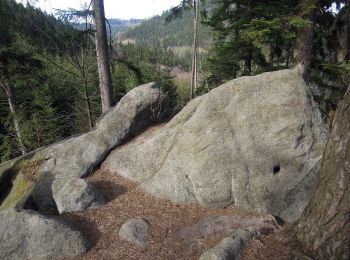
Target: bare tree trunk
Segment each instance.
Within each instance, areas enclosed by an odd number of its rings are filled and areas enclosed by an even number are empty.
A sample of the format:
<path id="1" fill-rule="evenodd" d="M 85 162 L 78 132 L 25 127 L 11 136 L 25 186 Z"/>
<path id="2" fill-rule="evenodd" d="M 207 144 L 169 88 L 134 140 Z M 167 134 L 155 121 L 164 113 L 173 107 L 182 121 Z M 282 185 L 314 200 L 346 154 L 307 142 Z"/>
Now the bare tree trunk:
<path id="1" fill-rule="evenodd" d="M 331 135 L 327 144 L 323 160 L 321 170 L 318 177 L 318 184 L 313 197 L 296 227 L 299 240 L 304 244 L 305 248 L 316 254 L 321 259 L 350 259 L 350 133 L 350 86 L 342 102 L 340 102 L 334 119 Z"/>
<path id="2" fill-rule="evenodd" d="M 289 68 L 290 64 L 290 61 L 292 52 L 292 48 L 290 44 L 287 46 L 286 55 L 287 55 L 286 58 L 286 68 Z"/>
<path id="3" fill-rule="evenodd" d="M 273 45 L 270 46 L 269 62 L 269 65 L 272 69 L 274 65 L 274 60 L 276 55 L 275 52 L 275 46 Z"/>
<path id="4" fill-rule="evenodd" d="M 91 105 L 88 90 L 88 75 L 87 77 L 88 70 L 86 65 L 87 55 L 89 54 L 85 53 L 85 49 L 82 49 L 81 56 L 81 65 L 79 65 L 78 66 L 79 71 L 83 81 L 83 95 L 85 103 L 85 107 L 87 115 L 89 130 L 92 130 L 93 126 L 92 116 L 91 109 Z M 79 60 L 78 63 L 79 64 Z"/>
<path id="5" fill-rule="evenodd" d="M 317 0 L 299 0 L 299 6 L 302 12 L 301 17 L 305 20 L 309 22 L 309 24 L 299 31 L 296 38 L 296 44 L 294 49 L 293 62 L 294 67 L 299 64 L 301 65 L 301 72 L 304 78 L 308 83 L 309 79 L 309 72 L 311 64 L 312 57 L 312 53 L 314 37 L 315 29 L 314 18 L 316 7 Z"/>
<path id="6" fill-rule="evenodd" d="M 252 46 L 249 42 L 248 44 L 249 52 L 245 57 L 244 64 L 244 75 L 246 75 L 250 76 L 252 72 L 252 57 L 253 53 Z M 252 4 L 252 0 L 248 0 L 250 1 L 247 1 L 247 6 L 248 12 L 247 16 L 250 20 L 252 16 L 252 9 L 253 11 Z"/>
<path id="7" fill-rule="evenodd" d="M 103 0 L 93 0 L 93 6 L 95 15 L 94 17 L 96 29 L 96 43 L 97 61 L 99 76 L 99 81 L 101 96 L 102 108 L 102 112 L 107 111 L 113 105 L 112 90 L 112 84 L 110 68 L 107 38 Z"/>
<path id="8" fill-rule="evenodd" d="M 22 134 L 21 136 L 21 131 L 17 116 L 17 108 L 16 97 L 14 89 L 11 85 L 8 78 L 9 77 L 3 76 L 1 80 L 1 84 L 3 89 L 6 94 L 8 101 L 11 115 L 12 115 L 14 126 L 15 131 L 20 150 L 23 155 L 26 154 L 26 149 L 23 143 Z"/>
<path id="9" fill-rule="evenodd" d="M 252 73 L 252 50 L 250 50 L 249 53 L 246 58 L 244 64 L 244 75 L 246 75 L 250 76 Z"/>
<path id="10" fill-rule="evenodd" d="M 87 86 L 88 88 L 88 83 L 86 78 L 84 78 L 83 89 L 84 87 L 84 98 L 86 110 L 88 121 L 89 126 L 89 130 L 92 130 L 93 126 L 92 118 L 91 113 L 91 108 L 90 99 L 88 93 Z"/>
<path id="11" fill-rule="evenodd" d="M 192 49 L 193 47 L 192 56 L 192 71 L 191 84 L 190 95 L 190 99 L 193 99 L 195 95 L 196 89 L 197 91 L 198 75 L 198 33 L 199 13 L 199 2 L 198 0 L 194 0 L 194 10 L 193 31 L 193 44 Z"/>

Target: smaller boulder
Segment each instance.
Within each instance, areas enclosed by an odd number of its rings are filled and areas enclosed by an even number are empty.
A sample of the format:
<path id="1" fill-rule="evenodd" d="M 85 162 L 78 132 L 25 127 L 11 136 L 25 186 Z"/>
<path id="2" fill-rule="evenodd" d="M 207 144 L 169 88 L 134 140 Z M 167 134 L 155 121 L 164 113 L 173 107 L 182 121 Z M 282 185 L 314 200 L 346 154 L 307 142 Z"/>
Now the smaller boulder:
<path id="1" fill-rule="evenodd" d="M 162 119 L 169 111 L 169 100 L 167 94 L 163 93 L 156 83 L 148 83 L 135 88 L 130 91 L 119 101 L 117 105 L 107 111 L 96 124 L 95 128 L 91 131 L 59 142 L 43 149 L 35 154 L 35 158 L 45 158 L 39 169 L 37 174 L 38 180 L 35 185 L 33 193 L 33 200 L 40 210 L 45 210 L 55 206 L 51 187 L 55 178 L 83 178 L 91 173 L 105 158 L 109 152 L 157 121 Z"/>
<path id="2" fill-rule="evenodd" d="M 239 259 L 242 254 L 245 247 L 252 238 L 257 235 L 257 231 L 252 229 L 240 229 L 233 233 L 229 236 L 225 238 L 218 244 L 216 246 L 205 252 L 200 256 L 199 260 L 235 260 Z"/>
<path id="3" fill-rule="evenodd" d="M 64 212 L 71 212 L 84 210 L 90 208 L 97 208 L 101 206 L 105 203 L 104 197 L 88 183 L 84 180 L 79 178 L 59 178 L 54 181 L 52 185 L 52 189 L 53 197 L 57 206 L 57 208 L 60 214 Z"/>
<path id="4" fill-rule="evenodd" d="M 79 230 L 70 224 L 55 217 L 50 216 L 45 216 L 33 211 L 17 211 L 14 209 L 9 209 L 0 213 L 0 259 L 20 259 L 35 260 L 59 258 L 70 258 L 83 255 L 87 252 L 91 245 L 89 239 Z"/>
<path id="5" fill-rule="evenodd" d="M 150 223 L 146 220 L 142 218 L 132 218 L 134 219 L 130 219 L 124 224 L 123 224 L 119 231 L 119 237 L 123 240 L 127 241 L 139 247 L 144 247 L 147 242 L 149 238 L 149 233 Z"/>

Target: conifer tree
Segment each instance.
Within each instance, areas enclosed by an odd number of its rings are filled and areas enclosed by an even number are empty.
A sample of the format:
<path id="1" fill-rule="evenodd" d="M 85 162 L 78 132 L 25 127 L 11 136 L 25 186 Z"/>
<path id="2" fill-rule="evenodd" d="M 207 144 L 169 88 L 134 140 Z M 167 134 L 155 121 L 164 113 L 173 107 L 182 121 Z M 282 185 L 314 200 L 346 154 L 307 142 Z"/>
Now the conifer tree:
<path id="1" fill-rule="evenodd" d="M 287 0 L 274 0 L 264 1 L 218 0 L 213 2 L 213 8 L 206 23 L 212 28 L 213 45 L 209 51 L 205 65 L 206 79 L 210 86 L 215 86 L 227 80 L 243 75 L 255 74 L 265 71 L 274 70 L 294 66 L 299 63 L 303 63 L 306 72 L 310 69 L 319 69 L 323 61 L 332 62 L 329 58 L 334 51 L 334 47 L 330 47 L 325 54 L 324 47 L 326 41 L 329 46 L 334 39 L 330 35 L 335 16 L 332 12 L 331 5 L 336 4 L 338 8 L 347 1 L 341 0 L 334 1 L 326 0 L 302 0 L 298 2 Z"/>
<path id="2" fill-rule="evenodd" d="M 112 91 L 112 84 L 110 68 L 109 53 L 108 48 L 106 26 L 105 22 L 104 5 L 103 0 L 93 0 L 94 18 L 96 29 L 96 43 L 97 63 L 99 75 L 99 81 L 101 96 L 102 111 L 105 112 L 111 107 L 113 106 Z"/>

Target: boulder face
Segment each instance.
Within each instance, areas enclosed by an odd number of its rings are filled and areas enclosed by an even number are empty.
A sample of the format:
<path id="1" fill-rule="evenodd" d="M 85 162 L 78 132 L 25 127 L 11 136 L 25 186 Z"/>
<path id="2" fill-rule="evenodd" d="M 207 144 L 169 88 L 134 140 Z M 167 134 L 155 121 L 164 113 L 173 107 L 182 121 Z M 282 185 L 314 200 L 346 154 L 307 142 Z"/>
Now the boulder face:
<path id="1" fill-rule="evenodd" d="M 83 177 L 91 173 L 95 167 L 101 163 L 101 162 L 112 149 L 119 145 L 127 139 L 135 135 L 145 127 L 152 123 L 155 118 L 167 112 L 167 96 L 162 93 L 155 83 L 149 83 L 135 88 L 129 92 L 121 99 L 117 106 L 110 109 L 101 119 L 97 124 L 94 130 L 85 134 L 75 137 L 69 139 L 48 147 L 38 152 L 34 158 L 44 158 L 46 161 L 42 164 L 38 174 L 39 178 L 33 192 L 33 197 L 36 204 L 42 209 L 53 207 L 55 206 L 52 194 L 51 186 L 57 175 L 60 178 L 70 177 L 79 178 Z"/>
<path id="2" fill-rule="evenodd" d="M 79 178 L 59 178 L 54 181 L 52 185 L 52 189 L 53 197 L 57 206 L 59 213 L 68 212 L 80 211 L 84 210 L 88 208 L 97 208 L 101 206 L 106 202 L 103 196 L 88 183 L 84 180 Z"/>
<path id="3" fill-rule="evenodd" d="M 61 257 L 67 257 L 69 258 L 83 255 L 90 247 L 90 242 L 81 232 L 64 222 L 54 217 L 49 217 L 43 216 L 33 211 L 26 211 L 18 212 L 14 209 L 4 210 L 0 215 L 0 259 L 31 259 L 35 260 L 42 259 L 49 259 Z"/>
<path id="4" fill-rule="evenodd" d="M 326 141 L 326 129 L 322 122 L 319 111 L 315 106 L 308 92 L 308 88 L 297 70 L 283 70 L 250 77 L 244 77 L 233 80 L 192 101 L 165 126 L 146 139 L 128 145 L 114 151 L 104 163 L 104 167 L 113 173 L 121 175 L 135 181 L 148 192 L 158 197 L 168 199 L 177 203 L 198 202 L 204 206 L 215 207 L 223 207 L 233 203 L 240 209 L 276 215 L 287 221 L 293 221 L 299 218 L 308 202 L 314 186 L 315 177 Z"/>

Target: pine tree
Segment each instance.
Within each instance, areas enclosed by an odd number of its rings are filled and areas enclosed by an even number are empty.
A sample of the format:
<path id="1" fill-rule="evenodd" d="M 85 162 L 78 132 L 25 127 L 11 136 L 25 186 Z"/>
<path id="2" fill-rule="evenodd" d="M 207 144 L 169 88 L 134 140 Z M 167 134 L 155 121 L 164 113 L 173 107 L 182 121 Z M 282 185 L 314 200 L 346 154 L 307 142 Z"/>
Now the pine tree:
<path id="1" fill-rule="evenodd" d="M 112 91 L 112 84 L 111 77 L 109 56 L 107 38 L 105 19 L 104 10 L 104 5 L 103 0 L 93 0 L 94 18 L 96 29 L 96 42 L 97 62 L 99 77 L 100 90 L 101 94 L 102 111 L 105 112 L 111 107 L 113 106 Z"/>
<path id="2" fill-rule="evenodd" d="M 43 13 L 29 5 L 26 7 L 11 0 L 0 1 L 0 14 L 1 18 L 0 27 L 2 34 L 0 38 L 0 76 L 1 80 L 0 95 L 0 144 L 1 160 L 7 160 L 27 151 L 55 142 L 63 138 L 86 130 L 85 126 L 83 130 L 79 124 L 83 116 L 81 112 L 75 113 L 77 109 L 77 100 L 81 100 L 73 87 L 81 85 L 76 78 L 67 76 L 67 73 L 57 69 L 57 66 L 53 67 L 53 63 L 48 61 L 54 61 L 62 67 L 70 69 L 69 65 L 63 63 L 62 58 L 65 54 L 66 48 L 71 41 L 70 35 L 80 33 L 69 25 Z M 89 93 L 92 94 L 92 87 L 96 82 L 89 82 Z M 88 81 L 96 77 L 95 73 Z M 73 48 L 76 54 L 78 53 L 77 48 Z"/>
<path id="3" fill-rule="evenodd" d="M 329 58 L 335 47 L 331 47 L 326 54 L 322 48 L 327 40 L 329 44 L 333 38 L 329 36 L 335 16 L 331 11 L 332 4 L 336 3 L 338 7 L 347 1 L 330 1 L 302 0 L 297 3 L 289 0 L 249 1 L 240 1 L 218 0 L 213 2 L 213 9 L 206 23 L 212 28 L 213 45 L 209 51 L 205 64 L 206 80 L 211 87 L 233 78 L 243 75 L 255 74 L 267 71 L 290 67 L 303 62 L 306 68 L 313 70 L 319 70 L 321 65 L 324 61 L 331 62 Z M 314 44 L 317 40 L 319 44 Z"/>

